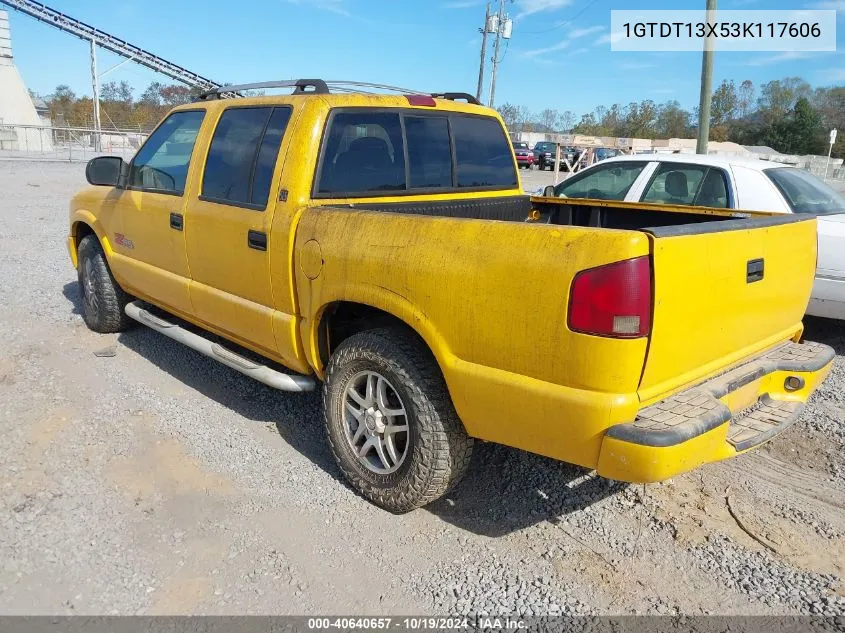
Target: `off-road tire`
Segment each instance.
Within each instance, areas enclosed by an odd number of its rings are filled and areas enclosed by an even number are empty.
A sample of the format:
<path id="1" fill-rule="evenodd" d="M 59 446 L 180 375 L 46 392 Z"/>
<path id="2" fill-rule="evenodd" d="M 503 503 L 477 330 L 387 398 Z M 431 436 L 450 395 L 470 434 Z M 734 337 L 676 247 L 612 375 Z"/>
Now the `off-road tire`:
<path id="1" fill-rule="evenodd" d="M 126 304 L 133 298 L 122 290 L 112 275 L 102 248 L 95 235 L 87 235 L 80 242 L 78 249 L 78 272 L 79 288 L 82 299 L 82 317 L 89 329 L 101 333 L 113 333 L 122 331 L 128 328 L 132 322 L 124 311 Z M 89 299 L 89 292 L 93 293 L 94 302 Z M 91 277 L 86 282 L 86 275 Z"/>
<path id="2" fill-rule="evenodd" d="M 397 514 L 407 512 L 432 502 L 444 495 L 465 473 L 471 458 L 473 441 L 466 433 L 452 403 L 441 372 L 431 352 L 415 334 L 392 328 L 365 331 L 352 336 L 341 343 L 331 356 L 323 389 L 324 420 L 331 449 L 340 468 L 353 487 L 363 496 L 384 509 Z M 407 455 L 398 470 L 385 476 L 366 469 L 353 451 L 345 434 L 343 412 L 346 387 L 354 375 L 366 370 L 378 372 L 388 380 L 401 398 L 408 414 L 409 446 Z"/>

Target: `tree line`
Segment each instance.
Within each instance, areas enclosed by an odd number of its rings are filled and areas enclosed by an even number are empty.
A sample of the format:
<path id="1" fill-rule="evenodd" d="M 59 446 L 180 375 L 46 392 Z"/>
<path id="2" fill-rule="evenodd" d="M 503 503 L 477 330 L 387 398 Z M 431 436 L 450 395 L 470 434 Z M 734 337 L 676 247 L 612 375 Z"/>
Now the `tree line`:
<path id="1" fill-rule="evenodd" d="M 766 145 L 785 154 L 827 154 L 829 130 L 835 127 L 844 130 L 833 149 L 834 157 L 845 157 L 845 87 L 813 88 L 801 78 L 791 77 L 764 83 L 757 89 L 751 80 L 745 80 L 738 85 L 732 80 L 723 80 L 712 95 L 710 139 L 716 141 L 731 141 L 744 145 Z M 601 105 L 579 117 L 570 110 L 561 111 L 549 107 L 535 114 L 523 106 L 506 103 L 497 109 L 511 131 L 555 132 L 614 137 L 659 138 L 690 138 L 696 136 L 697 110 L 689 111 L 673 100 L 661 104 L 647 99 L 626 104 Z M 136 98 L 132 87 L 125 81 L 103 83 L 100 94 L 102 129 L 135 129 L 148 132 L 160 121 L 171 107 L 193 101 L 200 91 L 183 85 L 153 82 Z M 54 126 L 93 127 L 93 100 L 88 96 L 78 96 L 66 85 L 61 85 L 45 98 Z"/>
<path id="2" fill-rule="evenodd" d="M 142 131 L 149 131 L 160 121 L 170 108 L 182 104 L 191 102 L 201 90 L 181 85 L 152 82 L 141 94 L 139 98 L 135 99 L 134 90 L 126 81 L 104 83 L 100 89 L 101 129 L 130 129 Z M 52 95 L 44 97 L 54 126 L 85 127 L 93 127 L 93 100 L 89 95 L 78 96 L 66 85 L 58 85 Z"/>
<path id="3" fill-rule="evenodd" d="M 723 80 L 712 95 L 710 140 L 735 142 L 742 145 L 765 145 L 785 154 L 827 154 L 829 131 L 833 128 L 845 129 L 845 87 L 814 88 L 798 76 L 763 83 L 758 89 L 751 80 L 744 80 L 738 85 L 732 80 Z M 562 112 L 549 108 L 534 114 L 523 106 L 507 103 L 497 108 L 510 131 L 571 133 L 598 136 L 648 138 L 693 138 L 697 131 L 698 110 L 688 111 L 674 100 L 659 104 L 649 99 L 622 105 L 600 106 L 578 118 L 569 110 Z M 839 135 L 833 149 L 833 157 L 845 157 L 845 133 Z"/>
<path id="4" fill-rule="evenodd" d="M 151 82 L 136 100 L 134 88 L 126 81 L 104 83 L 100 88 L 100 97 L 101 125 L 102 129 L 137 130 L 145 132 L 152 130 L 171 108 L 178 105 L 189 103 L 196 99 L 202 90 L 178 84 L 167 84 L 159 82 Z M 44 97 L 54 126 L 83 127 L 93 127 L 93 100 L 89 95 L 78 96 L 66 85 L 58 85 L 52 95 Z M 243 94 L 251 96 L 263 94 L 263 91 L 247 91 Z"/>

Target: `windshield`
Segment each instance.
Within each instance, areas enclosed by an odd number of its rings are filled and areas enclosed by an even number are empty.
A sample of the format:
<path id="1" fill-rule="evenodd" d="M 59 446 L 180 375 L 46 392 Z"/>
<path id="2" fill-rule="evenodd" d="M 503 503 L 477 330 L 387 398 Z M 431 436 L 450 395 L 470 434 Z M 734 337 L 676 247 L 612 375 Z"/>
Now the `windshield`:
<path id="1" fill-rule="evenodd" d="M 786 199 L 790 207 L 794 213 L 822 214 L 845 213 L 845 198 L 819 179 L 800 169 L 785 167 L 766 170 L 765 173 L 777 187 Z"/>

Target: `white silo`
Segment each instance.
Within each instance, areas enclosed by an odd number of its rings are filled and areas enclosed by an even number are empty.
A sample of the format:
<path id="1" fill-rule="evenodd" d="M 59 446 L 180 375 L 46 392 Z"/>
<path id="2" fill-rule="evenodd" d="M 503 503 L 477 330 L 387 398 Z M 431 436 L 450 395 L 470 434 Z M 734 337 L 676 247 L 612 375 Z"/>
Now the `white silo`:
<path id="1" fill-rule="evenodd" d="M 14 63 L 8 13 L 0 9 L 0 150 L 12 150 L 38 152 L 52 150 L 52 133 L 50 127 L 44 127 L 43 121 L 38 115 L 25 85 Z"/>

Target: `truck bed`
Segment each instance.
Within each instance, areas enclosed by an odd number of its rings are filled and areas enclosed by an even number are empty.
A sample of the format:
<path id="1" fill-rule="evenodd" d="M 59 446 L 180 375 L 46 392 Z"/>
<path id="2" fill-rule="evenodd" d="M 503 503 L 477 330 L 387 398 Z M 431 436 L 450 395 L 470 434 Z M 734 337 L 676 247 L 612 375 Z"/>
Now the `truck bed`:
<path id="1" fill-rule="evenodd" d="M 580 198 L 550 198 L 526 195 L 464 200 L 454 199 L 380 203 L 376 202 L 351 203 L 345 208 L 426 216 L 518 222 L 526 221 L 533 210 L 540 212 L 536 222 L 556 225 L 629 230 L 640 230 L 656 235 L 678 235 L 686 233 L 713 232 L 796 222 L 808 219 L 803 216 L 699 207 L 679 206 Z"/>
<path id="2" fill-rule="evenodd" d="M 372 307 L 398 317 L 417 331 L 437 358 L 458 413 L 470 435 L 595 468 L 603 434 L 610 425 L 634 421 L 639 410 L 718 375 L 787 341 L 798 341 L 812 285 L 816 255 L 816 218 L 693 208 L 681 208 L 580 199 L 546 199 L 521 196 L 444 198 L 437 200 L 374 202 L 309 207 L 297 227 L 296 252 L 311 255 L 319 243 L 320 273 L 313 280 L 296 267 L 298 299 L 305 306 L 331 305 L 341 299 Z M 645 284 L 651 313 L 642 315 L 648 331 L 627 336 L 597 335 L 572 326 L 572 295 L 576 280 L 587 272 L 631 260 L 647 261 Z M 318 334 L 308 335 L 305 350 L 319 349 Z M 316 333 L 317 322 L 302 327 Z M 321 362 L 312 351 L 314 366 Z"/>
<path id="3" fill-rule="evenodd" d="M 723 209 L 590 199 L 530 197 L 532 207 L 540 213 L 539 221 L 559 225 L 631 230 L 642 230 L 653 234 L 666 236 L 740 229 L 744 228 L 780 225 L 792 222 L 798 222 L 808 219 L 799 215 L 791 215 Z"/>

